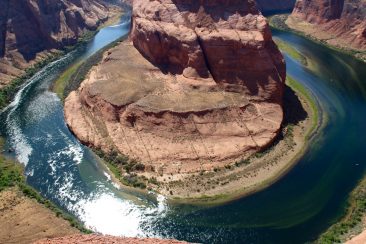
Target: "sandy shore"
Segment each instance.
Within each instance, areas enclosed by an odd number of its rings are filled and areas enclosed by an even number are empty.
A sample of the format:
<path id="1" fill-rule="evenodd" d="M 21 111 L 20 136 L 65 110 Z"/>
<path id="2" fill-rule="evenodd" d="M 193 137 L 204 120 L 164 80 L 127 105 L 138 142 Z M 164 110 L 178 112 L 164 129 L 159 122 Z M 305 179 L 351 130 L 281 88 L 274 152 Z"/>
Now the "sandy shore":
<path id="1" fill-rule="evenodd" d="M 16 187 L 14 187 L 0 192 L 0 243 L 15 243 L 19 244 L 26 243 L 31 243 L 40 239 L 58 237 L 79 233 L 77 229 L 71 227 L 69 222 L 61 218 L 56 217 L 55 213 L 38 203 L 34 200 L 24 196 Z"/>
<path id="2" fill-rule="evenodd" d="M 350 240 L 344 243 L 347 244 L 357 244 L 366 243 L 366 230 L 364 231 L 360 234 L 354 237 Z"/>

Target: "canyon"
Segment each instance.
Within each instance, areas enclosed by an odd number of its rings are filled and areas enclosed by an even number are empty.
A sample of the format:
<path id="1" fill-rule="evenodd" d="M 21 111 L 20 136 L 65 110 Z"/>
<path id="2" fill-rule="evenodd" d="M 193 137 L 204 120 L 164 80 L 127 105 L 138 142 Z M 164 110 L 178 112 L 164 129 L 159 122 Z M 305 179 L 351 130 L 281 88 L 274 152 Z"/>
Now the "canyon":
<path id="1" fill-rule="evenodd" d="M 0 2 L 0 89 L 15 78 L 21 76 L 27 68 L 55 53 L 57 49 L 76 44 L 79 38 L 88 31 L 95 31 L 99 25 L 109 17 L 109 8 L 104 1 L 94 0 L 65 0 L 61 1 L 55 0 L 48 1 L 38 0 L 25 0 L 17 1 L 5 0 Z"/>
<path id="2" fill-rule="evenodd" d="M 354 0 L 341 0 L 337 1 L 319 0 L 298 0 L 292 13 L 286 22 L 287 25 L 291 28 L 299 31 L 333 46 L 344 49 L 359 52 L 366 52 L 366 1 L 362 0 L 352 1 Z"/>
<path id="3" fill-rule="evenodd" d="M 70 129 L 83 143 L 106 153 L 117 152 L 143 165 L 140 174 L 146 177 L 163 177 L 169 174 L 183 176 L 226 166 L 244 160 L 255 153 L 265 149 L 272 143 L 280 132 L 283 119 L 283 96 L 286 73 L 285 63 L 282 55 L 273 41 L 267 21 L 258 10 L 254 1 L 247 0 L 198 2 L 186 1 L 150 1 L 134 0 L 133 5 L 132 29 L 128 40 L 107 51 L 101 63 L 92 69 L 87 79 L 83 82 L 78 90 L 71 93 L 65 100 L 65 118 Z"/>

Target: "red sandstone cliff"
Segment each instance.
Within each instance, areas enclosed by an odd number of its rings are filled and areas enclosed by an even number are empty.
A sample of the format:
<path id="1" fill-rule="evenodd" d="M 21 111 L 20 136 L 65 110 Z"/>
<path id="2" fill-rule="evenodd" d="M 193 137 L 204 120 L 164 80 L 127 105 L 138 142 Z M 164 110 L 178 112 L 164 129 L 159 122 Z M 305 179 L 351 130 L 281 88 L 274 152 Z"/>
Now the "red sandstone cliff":
<path id="1" fill-rule="evenodd" d="M 152 174 L 169 173 L 189 173 L 221 167 L 248 156 L 270 145 L 279 132 L 283 118 L 282 98 L 286 73 L 284 59 L 274 43 L 266 19 L 260 14 L 253 0 L 219 0 L 215 1 L 167 0 L 135 0 L 133 4 L 133 19 L 130 42 L 124 42 L 107 52 L 101 64 L 94 68 L 78 90 L 71 93 L 65 102 L 65 117 L 69 127 L 83 143 L 101 148 L 105 151 L 116 149 L 120 152 L 145 164 L 145 169 Z"/>
<path id="2" fill-rule="evenodd" d="M 196 79 L 213 79 L 215 83 L 228 90 L 243 91 L 249 96 L 253 96 L 257 100 L 271 100 L 281 104 L 283 83 L 282 82 L 285 78 L 285 66 L 281 55 L 273 41 L 267 22 L 257 9 L 253 1 L 238 0 L 234 1 L 186 1 L 182 0 L 164 1 L 152 1 L 134 0 L 133 21 L 131 38 L 136 48 L 153 63 L 173 73 L 182 74 L 185 78 Z"/>
<path id="3" fill-rule="evenodd" d="M 0 87 L 8 82 L 15 77 L 21 74 L 23 70 L 36 60 L 40 58 L 42 51 L 69 45 L 75 44 L 78 38 L 87 30 L 95 30 L 101 21 L 105 20 L 108 16 L 108 8 L 99 0 L 14 0 L 0 0 Z"/>
<path id="4" fill-rule="evenodd" d="M 324 40 L 330 44 L 351 49 L 366 50 L 366 0 L 361 0 L 298 0 L 288 23 L 290 27 L 294 27 L 300 31 L 304 31 L 317 38 Z M 305 21 L 311 25 L 306 27 L 305 25 L 301 26 L 301 21 Z"/>

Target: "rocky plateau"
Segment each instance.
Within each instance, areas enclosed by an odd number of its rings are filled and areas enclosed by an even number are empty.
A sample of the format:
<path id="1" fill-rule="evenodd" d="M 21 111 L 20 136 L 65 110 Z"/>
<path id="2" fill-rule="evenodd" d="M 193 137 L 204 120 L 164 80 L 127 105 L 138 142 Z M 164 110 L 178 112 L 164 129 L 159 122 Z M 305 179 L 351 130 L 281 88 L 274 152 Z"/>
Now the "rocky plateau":
<path id="1" fill-rule="evenodd" d="M 109 152 L 115 150 L 137 160 L 145 165 L 145 172 L 164 174 L 192 173 L 224 166 L 247 157 L 269 146 L 279 133 L 283 117 L 282 102 L 286 72 L 284 60 L 273 40 L 267 21 L 261 14 L 253 0 L 206 1 L 174 0 L 134 0 L 133 5 L 132 28 L 129 40 L 106 52 L 102 62 L 92 69 L 88 77 L 77 91 L 72 92 L 65 101 L 65 116 L 68 126 L 84 144 Z"/>

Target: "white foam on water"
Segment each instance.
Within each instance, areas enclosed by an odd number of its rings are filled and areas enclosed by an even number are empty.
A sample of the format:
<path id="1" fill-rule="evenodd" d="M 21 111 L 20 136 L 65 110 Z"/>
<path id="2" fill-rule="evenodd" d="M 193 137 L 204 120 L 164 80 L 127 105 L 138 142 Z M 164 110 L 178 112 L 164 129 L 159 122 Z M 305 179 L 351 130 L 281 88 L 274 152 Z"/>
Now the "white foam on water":
<path id="1" fill-rule="evenodd" d="M 105 171 L 103 171 L 103 173 L 107 178 L 110 182 L 111 180 L 111 176 Z"/>
<path id="2" fill-rule="evenodd" d="M 120 185 L 114 182 L 112 182 L 112 184 L 116 189 L 120 190 L 121 189 Z"/>
<path id="3" fill-rule="evenodd" d="M 125 23 L 123 23 L 119 24 L 110 26 L 107 27 L 109 28 L 117 28 L 121 26 L 125 25 Z"/>
<path id="4" fill-rule="evenodd" d="M 166 213 L 168 209 L 167 207 L 167 203 L 166 199 L 167 200 L 165 196 L 159 194 L 157 197 L 158 205 L 157 212 L 162 215 L 166 215 L 164 214 Z"/>
<path id="5" fill-rule="evenodd" d="M 68 202 L 69 204 L 68 208 L 72 207 L 70 202 L 76 202 L 81 197 L 81 193 L 76 189 L 74 187 L 74 181 L 75 183 L 74 175 L 70 172 L 64 172 L 64 173 L 63 177 L 57 177 L 59 178 L 55 181 L 55 185 L 58 186 L 57 191 L 55 194 L 58 194 L 58 196 L 64 203 Z"/>
<path id="6" fill-rule="evenodd" d="M 41 93 L 35 98 L 31 101 L 26 112 L 26 115 L 28 123 L 36 123 L 41 120 L 47 116 L 51 115 L 56 109 L 59 104 L 60 99 L 59 98 L 56 94 L 48 91 Z"/>
<path id="7" fill-rule="evenodd" d="M 81 146 L 77 144 L 69 144 L 68 148 L 64 151 L 63 152 L 70 156 L 72 156 L 73 160 L 76 164 L 77 165 L 78 165 L 83 162 L 82 161 L 84 154 L 84 152 Z"/>
<path id="8" fill-rule="evenodd" d="M 84 222 L 87 228 L 99 233 L 117 236 L 124 236 L 128 237 L 145 236 L 143 232 L 140 228 L 141 221 L 144 219 L 142 210 L 129 201 L 120 199 L 109 193 L 101 193 L 96 196 L 86 200 L 82 200 L 75 205 L 74 208 L 82 222 Z"/>
<path id="9" fill-rule="evenodd" d="M 19 122 L 17 118 L 13 118 L 13 115 L 18 107 L 20 103 L 24 93 L 28 87 L 39 80 L 47 69 L 52 66 L 59 62 L 61 62 L 68 58 L 71 54 L 71 53 L 47 65 L 33 76 L 28 82 L 24 84 L 16 94 L 12 102 L 5 108 L 0 112 L 2 113 L 6 111 L 10 110 L 7 116 L 6 125 L 8 130 L 9 138 L 11 144 L 14 148 L 16 156 L 19 162 L 24 165 L 28 165 L 30 155 L 32 154 L 33 150 L 22 131 L 18 124 Z"/>
<path id="10" fill-rule="evenodd" d="M 32 170 L 28 170 L 26 173 L 26 176 L 28 176 L 32 177 L 34 174 L 34 169 L 30 169 Z"/>
<path id="11" fill-rule="evenodd" d="M 73 53 L 73 52 L 70 53 L 57 60 L 50 63 L 43 68 L 32 77 L 28 82 L 23 85 L 22 86 L 16 94 L 12 102 L 0 112 L 8 111 L 6 110 L 12 109 L 12 111 L 8 114 L 10 115 L 19 104 L 21 100 L 23 93 L 26 89 L 27 88 L 39 79 L 49 67 L 51 67 L 60 62 L 62 62 L 66 59 L 70 57 Z"/>
<path id="12" fill-rule="evenodd" d="M 66 165 L 65 158 L 71 158 L 75 163 L 77 165 L 81 163 L 83 158 L 84 153 L 80 145 L 76 144 L 69 144 L 68 146 L 49 155 L 49 159 L 47 161 L 52 171 L 48 174 L 52 176 L 56 174 L 57 168 L 61 168 L 65 166 Z"/>
<path id="13" fill-rule="evenodd" d="M 24 165 L 26 166 L 29 161 L 29 158 L 33 151 L 32 147 L 31 147 L 26 138 L 19 127 L 14 121 L 7 123 L 8 128 L 8 132 L 10 136 L 10 141 L 13 146 L 18 161 Z"/>

